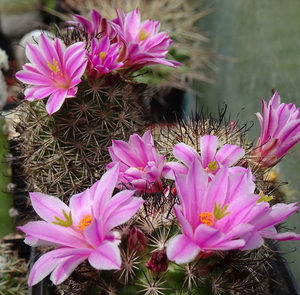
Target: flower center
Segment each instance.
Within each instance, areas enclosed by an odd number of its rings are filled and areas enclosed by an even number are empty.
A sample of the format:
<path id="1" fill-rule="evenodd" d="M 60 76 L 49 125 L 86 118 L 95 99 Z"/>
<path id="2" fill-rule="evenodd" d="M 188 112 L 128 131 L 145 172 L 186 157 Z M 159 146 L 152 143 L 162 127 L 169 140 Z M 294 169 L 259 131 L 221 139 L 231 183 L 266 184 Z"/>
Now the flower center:
<path id="1" fill-rule="evenodd" d="M 89 226 L 92 223 L 93 219 L 93 217 L 89 214 L 88 214 L 84 216 L 80 222 L 79 226 L 78 224 L 77 227 L 80 231 L 84 231 L 88 225 Z"/>
<path id="2" fill-rule="evenodd" d="M 213 213 L 209 212 L 204 212 L 200 214 L 199 213 L 200 221 L 200 222 L 209 226 L 213 226 L 216 220 L 219 220 L 231 213 L 232 212 L 227 212 L 227 209 L 229 205 L 227 204 L 222 207 L 221 204 L 216 204 L 218 203 L 214 202 L 214 208 Z"/>
<path id="3" fill-rule="evenodd" d="M 137 167 L 135 168 L 142 172 L 147 173 L 146 169 L 143 167 Z"/>
<path id="4" fill-rule="evenodd" d="M 52 64 L 51 62 L 47 62 L 47 65 L 52 72 L 54 73 L 51 73 L 58 77 L 62 77 L 63 76 L 61 71 L 58 65 L 58 63 L 55 59 L 54 57 L 52 60 Z"/>
<path id="5" fill-rule="evenodd" d="M 101 52 L 100 51 L 99 56 L 103 61 L 105 59 L 107 54 L 105 53 L 107 52 Z"/>
<path id="6" fill-rule="evenodd" d="M 207 172 L 215 172 L 217 170 L 218 166 L 217 161 L 215 160 L 211 162 L 210 162 L 205 170 Z"/>
<path id="7" fill-rule="evenodd" d="M 140 41 L 144 41 L 150 34 L 149 32 L 148 35 L 145 29 L 141 29 L 139 35 L 139 37 L 138 37 Z"/>
<path id="8" fill-rule="evenodd" d="M 200 214 L 199 213 L 200 218 L 200 222 L 209 226 L 211 226 L 214 220 L 213 214 L 209 212 L 204 212 Z"/>

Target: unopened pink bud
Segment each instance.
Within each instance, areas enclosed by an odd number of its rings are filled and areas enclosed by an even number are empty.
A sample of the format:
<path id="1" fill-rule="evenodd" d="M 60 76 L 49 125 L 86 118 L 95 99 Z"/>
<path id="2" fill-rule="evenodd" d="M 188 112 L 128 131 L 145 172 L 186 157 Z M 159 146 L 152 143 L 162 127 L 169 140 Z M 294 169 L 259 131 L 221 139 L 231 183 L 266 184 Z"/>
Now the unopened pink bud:
<path id="1" fill-rule="evenodd" d="M 129 234 L 128 243 L 128 247 L 131 251 L 135 250 L 140 253 L 140 252 L 144 252 L 146 249 L 149 241 L 146 235 L 139 229 L 135 226 L 133 226 L 130 231 Z"/>
<path id="2" fill-rule="evenodd" d="M 150 259 L 146 264 L 145 266 L 152 271 L 157 272 L 165 272 L 168 268 L 168 260 L 165 249 L 163 250 L 159 250 L 153 253 Z"/>

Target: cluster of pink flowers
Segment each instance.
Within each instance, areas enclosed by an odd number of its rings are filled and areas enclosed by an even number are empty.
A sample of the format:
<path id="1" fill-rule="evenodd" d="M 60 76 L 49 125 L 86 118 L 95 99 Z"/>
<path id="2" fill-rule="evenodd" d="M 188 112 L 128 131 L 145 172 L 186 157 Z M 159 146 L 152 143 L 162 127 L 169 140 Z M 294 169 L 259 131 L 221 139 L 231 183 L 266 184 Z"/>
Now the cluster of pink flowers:
<path id="1" fill-rule="evenodd" d="M 132 72 L 147 65 L 160 64 L 176 68 L 181 63 L 167 59 L 168 51 L 173 42 L 165 32 L 159 32 L 160 22 L 151 20 L 141 21 L 139 9 L 126 13 L 117 9 L 117 17 L 110 21 L 104 18 L 95 9 L 90 12 L 90 20 L 78 15 L 74 16 L 74 20 L 67 23 L 73 27 L 68 30 L 76 30 L 88 36 L 90 40 L 83 42 L 77 42 L 67 47 L 60 38 L 51 39 L 43 33 L 38 44 L 26 44 L 26 55 L 30 63 L 25 64 L 22 70 L 16 73 L 16 77 L 22 82 L 29 85 L 24 93 L 26 100 L 36 100 L 48 97 L 46 108 L 50 115 L 59 110 L 66 98 L 75 97 L 78 89 L 78 85 L 83 79 L 94 80 L 100 79 L 106 74 L 113 71 Z"/>
<path id="2" fill-rule="evenodd" d="M 279 203 L 271 207 L 267 197 L 256 193 L 255 179 L 250 166 L 239 166 L 240 161 L 246 157 L 244 148 L 227 143 L 220 148 L 217 136 L 207 135 L 199 138 L 200 144 L 200 153 L 185 143 L 176 144 L 173 149 L 174 161 L 166 162 L 166 157 L 158 153 L 150 129 L 141 137 L 136 134 L 131 135 L 129 141 L 113 140 L 112 146 L 108 148 L 112 161 L 106 167 L 108 171 L 90 188 L 70 198 L 69 206 L 55 197 L 36 192 L 30 193 L 31 204 L 42 220 L 30 222 L 18 228 L 26 233 L 26 243 L 32 246 L 54 246 L 55 249 L 41 256 L 34 265 L 29 275 L 29 286 L 34 285 L 51 273 L 51 279 L 54 284 L 59 284 L 65 280 L 80 263 L 87 259 L 93 268 L 102 270 L 121 269 L 122 261 L 119 246 L 122 237 L 116 227 L 123 224 L 136 215 L 144 201 L 141 194 L 163 193 L 166 189 L 166 179 L 170 182 L 174 182 L 179 203 L 174 205 L 172 209 L 180 227 L 180 233 L 176 234 L 167 241 L 165 252 L 156 252 L 157 257 L 161 254 L 164 258 L 179 264 L 192 262 L 202 253 L 211 253 L 218 250 L 250 250 L 262 246 L 265 238 L 280 240 L 300 240 L 300 235 L 293 232 L 278 233 L 275 227 L 298 209 L 297 203 L 287 204 Z M 85 34 L 90 38 L 86 41 L 76 42 L 67 47 L 59 37 L 52 39 L 42 34 L 38 44 L 26 44 L 26 54 L 29 60 L 15 76 L 22 82 L 28 84 L 25 93 L 25 99 L 32 101 L 48 97 L 46 108 L 50 115 L 59 110 L 66 98 L 75 97 L 80 83 L 84 80 L 97 80 L 114 71 L 131 72 L 147 65 L 158 64 L 175 67 L 181 64 L 166 57 L 173 40 L 164 32 L 159 32 L 160 22 L 151 20 L 142 21 L 138 9 L 126 13 L 117 9 L 117 17 L 110 21 L 104 18 L 95 9 L 90 12 L 90 20 L 78 15 L 67 24 L 73 26 L 69 30 L 76 30 Z M 280 97 L 276 92 L 268 104 L 263 100 L 262 114 L 257 114 L 261 127 L 261 132 L 256 146 L 245 162 L 254 163 L 262 169 L 269 168 L 277 164 L 300 139 L 300 109 L 293 104 L 280 103 Z M 130 249 L 134 247 L 137 240 L 139 251 L 143 251 L 149 241 L 137 226 L 132 226 L 128 240 Z M 114 188 L 121 190 L 113 196 Z M 155 262 L 148 261 L 147 267 Z"/>
<path id="3" fill-rule="evenodd" d="M 286 104 L 281 102 L 281 98 L 276 91 L 268 103 L 263 100 L 262 103 L 262 114 L 258 113 L 256 114 L 261 126 L 261 133 L 255 149 L 252 154 L 253 160 L 263 167 L 271 167 L 277 164 L 290 150 L 300 139 L 300 108 L 297 108 L 294 103 Z"/>
<path id="4" fill-rule="evenodd" d="M 151 187 L 164 177 L 175 180 L 176 190 L 181 203 L 174 206 L 174 211 L 182 229 L 182 234 L 173 237 L 169 242 L 166 249 L 168 258 L 180 264 L 189 262 L 196 258 L 200 252 L 212 252 L 218 250 L 230 250 L 234 249 L 247 250 L 258 248 L 264 243 L 263 237 L 279 240 L 287 240 L 300 239 L 300 235 L 293 233 L 277 233 L 274 226 L 285 219 L 298 209 L 296 203 L 287 205 L 282 203 L 272 206 L 260 195 L 255 193 L 255 178 L 250 169 L 234 165 L 245 155 L 245 151 L 237 146 L 227 144 L 217 151 L 219 143 L 217 136 L 207 135 L 200 138 L 201 155 L 190 146 L 180 143 L 174 146 L 173 155 L 181 162 L 168 162 L 163 164 L 164 159 L 158 153 L 153 145 L 153 140 L 149 130 L 143 138 L 133 134 L 128 144 L 122 141 L 114 142 L 110 149 L 110 153 L 114 162 L 108 165 L 108 169 L 112 167 L 119 161 L 123 166 L 120 170 L 118 187 L 125 185 L 149 192 Z M 144 149 L 147 145 L 153 148 Z M 135 144 L 133 138 L 137 139 Z M 150 170 L 149 163 L 152 163 Z M 143 186 L 138 185 L 142 182 Z"/>
<path id="5" fill-rule="evenodd" d="M 201 147 L 200 154 L 190 146 L 180 143 L 174 146 L 173 153 L 178 162 L 165 162 L 165 156 L 158 154 L 151 132 L 147 131 L 142 137 L 136 134 L 131 135 L 129 142 L 114 140 L 109 150 L 112 160 L 107 166 L 107 172 L 89 189 L 71 197 L 69 207 L 57 198 L 36 192 L 30 193 L 32 206 L 43 220 L 30 222 L 18 228 L 26 233 L 26 243 L 33 246 L 56 246 L 56 249 L 45 254 L 34 264 L 29 277 L 29 286 L 34 285 L 51 273 L 51 279 L 55 285 L 63 282 L 81 262 L 87 259 L 94 268 L 103 270 L 120 269 L 122 263 L 119 245 L 122 237 L 116 227 L 131 219 L 138 211 L 144 202 L 141 194 L 162 192 L 166 190 L 163 178 L 174 181 L 179 202 L 172 207 L 182 233 L 176 234 L 167 241 L 165 249 L 155 252 L 155 255 L 179 264 L 188 263 L 200 257 L 218 250 L 249 250 L 258 248 L 263 245 L 265 238 L 282 241 L 289 240 L 300 240 L 300 235 L 293 232 L 278 233 L 275 227 L 298 209 L 297 203 L 287 204 L 281 203 L 271 206 L 269 201 L 271 197 L 256 193 L 255 177 L 251 170 L 251 165 L 246 168 L 237 165 L 245 155 L 244 149 L 235 145 L 227 144 L 218 149 L 220 144 L 217 136 L 207 135 L 199 138 Z M 280 98 L 276 92 L 267 106 L 263 101 L 263 115 L 258 115 L 263 129 L 254 153 L 260 153 L 260 164 L 270 167 L 277 163 L 299 139 L 300 130 L 299 119 L 299 110 L 292 104 L 280 104 Z M 149 239 L 137 226 L 132 225 L 128 240 L 128 248 L 142 251 L 146 249 Z M 145 266 L 149 268 L 158 266 L 150 259 Z M 114 188 L 118 188 L 120 192 L 112 196 Z M 166 272 L 167 261 L 161 269 Z M 279 146 L 278 142 L 286 143 Z M 46 38 L 42 38 L 41 45 Z"/>

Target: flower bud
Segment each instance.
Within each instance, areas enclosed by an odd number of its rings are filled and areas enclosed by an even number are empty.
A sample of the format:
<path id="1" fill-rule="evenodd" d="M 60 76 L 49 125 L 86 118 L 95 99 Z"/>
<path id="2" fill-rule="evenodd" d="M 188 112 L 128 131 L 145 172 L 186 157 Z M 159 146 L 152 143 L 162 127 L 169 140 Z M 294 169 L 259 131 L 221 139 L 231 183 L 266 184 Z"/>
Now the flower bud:
<path id="1" fill-rule="evenodd" d="M 139 253 L 144 252 L 146 249 L 149 241 L 146 235 L 135 226 L 133 226 L 130 231 L 129 234 L 128 243 L 128 247 L 130 251 L 136 250 Z"/>
<path id="2" fill-rule="evenodd" d="M 159 250 L 154 252 L 151 257 L 149 261 L 146 263 L 146 267 L 152 271 L 157 272 L 165 272 L 168 268 L 168 260 L 165 249 L 161 250 Z"/>

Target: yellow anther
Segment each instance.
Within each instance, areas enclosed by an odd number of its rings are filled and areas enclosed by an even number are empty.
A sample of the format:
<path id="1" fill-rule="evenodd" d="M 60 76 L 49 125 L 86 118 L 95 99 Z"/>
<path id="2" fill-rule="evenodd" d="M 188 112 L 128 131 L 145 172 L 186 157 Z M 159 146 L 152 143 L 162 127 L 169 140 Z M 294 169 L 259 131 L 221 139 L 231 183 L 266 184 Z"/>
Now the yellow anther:
<path id="1" fill-rule="evenodd" d="M 207 172 L 215 172 L 217 170 L 218 166 L 217 161 L 215 160 L 211 162 L 210 162 L 205 170 Z"/>
<path id="2" fill-rule="evenodd" d="M 213 214 L 209 212 L 204 212 L 200 214 L 199 213 L 200 218 L 200 222 L 209 226 L 211 226 L 214 220 Z"/>
<path id="3" fill-rule="evenodd" d="M 135 167 L 140 171 L 146 173 L 147 173 L 146 169 L 143 167 Z"/>
<path id="4" fill-rule="evenodd" d="M 93 219 L 93 217 L 89 214 L 88 214 L 84 216 L 80 222 L 79 226 L 78 224 L 77 227 L 80 231 L 84 231 L 86 227 L 90 225 L 92 223 Z"/>

